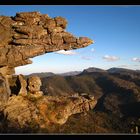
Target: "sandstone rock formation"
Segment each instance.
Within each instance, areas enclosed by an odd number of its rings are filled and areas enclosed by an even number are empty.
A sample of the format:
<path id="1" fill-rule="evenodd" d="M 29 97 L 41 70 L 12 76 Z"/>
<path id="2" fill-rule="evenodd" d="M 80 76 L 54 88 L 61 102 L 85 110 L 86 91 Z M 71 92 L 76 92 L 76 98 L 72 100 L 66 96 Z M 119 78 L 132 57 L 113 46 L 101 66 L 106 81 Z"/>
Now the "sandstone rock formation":
<path id="1" fill-rule="evenodd" d="M 65 123 L 67 121 L 68 117 L 72 115 L 73 114 L 85 112 L 90 110 L 88 109 L 93 109 L 95 106 L 97 102 L 95 99 L 87 99 L 81 96 L 74 97 L 68 96 L 42 96 L 36 100 L 35 96 L 34 98 L 30 96 L 22 97 L 24 96 L 13 96 L 9 98 L 5 111 L 4 109 L 5 116 L 7 116 L 8 123 L 9 127 L 24 128 L 36 127 L 38 126 L 40 128 L 48 128 L 49 125 L 57 124 L 61 125 Z"/>
<path id="2" fill-rule="evenodd" d="M 57 124 L 61 125 L 65 123 L 67 121 L 68 117 L 74 114 L 89 111 L 89 110 L 94 108 L 97 102 L 94 98 L 95 97 L 84 93 L 80 96 L 76 94 L 76 96 L 43 96 L 43 92 L 41 90 L 40 92 L 40 87 L 42 84 L 40 78 L 37 76 L 32 76 L 27 79 L 27 83 L 23 75 L 19 75 L 19 79 L 21 84 L 21 88 L 18 96 L 14 95 L 11 97 L 9 97 L 8 101 L 5 106 L 4 113 L 8 122 L 8 127 L 19 128 L 32 128 L 32 127 L 36 128 L 36 127 L 44 129 L 53 124 Z"/>
<path id="3" fill-rule="evenodd" d="M 68 50 L 80 48 L 85 47 L 93 43 L 93 41 L 86 37 L 80 37 L 78 38 L 69 33 L 65 31 L 67 23 L 66 19 L 59 17 L 51 18 L 46 14 L 42 14 L 38 12 L 23 12 L 21 13 L 17 13 L 15 17 L 0 16 L 0 109 L 4 111 L 5 116 L 9 122 L 8 126 L 9 125 L 21 128 L 24 127 L 30 127 L 32 123 L 33 125 L 43 128 L 51 124 L 64 124 L 70 115 L 87 111 L 90 109 L 93 109 L 97 102 L 94 98 L 87 95 L 86 98 L 83 96 L 67 97 L 63 96 L 58 97 L 48 96 L 42 96 L 44 92 L 40 91 L 41 82 L 40 78 L 35 76 L 31 77 L 26 81 L 23 75 L 18 76 L 20 84 L 20 90 L 18 96 L 14 95 L 10 97 L 11 92 L 9 82 L 12 78 L 12 75 L 15 73 L 14 68 L 20 66 L 32 63 L 30 59 L 36 56 L 55 51 L 62 50 Z"/>
<path id="4" fill-rule="evenodd" d="M 90 45 L 93 41 L 88 38 L 84 37 L 77 38 L 75 37 L 71 34 L 65 31 L 66 26 L 67 22 L 64 18 L 60 17 L 50 18 L 47 14 L 43 15 L 41 13 L 37 12 L 25 12 L 21 13 L 17 13 L 15 17 L 12 17 L 0 16 L 0 43 L 0 67 L 7 66 L 14 67 L 29 64 L 32 62 L 28 59 L 45 53 L 61 50 L 66 50 L 80 48 Z"/>
<path id="5" fill-rule="evenodd" d="M 43 93 L 44 92 L 40 91 L 41 84 L 42 85 L 40 77 L 36 76 L 32 76 L 27 79 L 27 82 L 25 78 L 21 73 L 18 77 L 20 84 L 20 90 L 18 94 L 22 96 L 27 96 L 29 94 L 35 97 L 35 96 L 38 97 L 43 95 Z"/>
<path id="6" fill-rule="evenodd" d="M 19 77 L 20 85 L 21 87 L 20 88 L 19 95 L 26 96 L 27 94 L 27 83 L 23 75 L 20 74 Z"/>
<path id="7" fill-rule="evenodd" d="M 0 108 L 6 103 L 11 93 L 9 83 L 9 79 L 13 78 L 12 77 L 13 72 L 14 74 L 13 68 L 10 68 L 6 66 L 1 68 L 0 69 Z"/>
<path id="8" fill-rule="evenodd" d="M 0 77 L 0 100 L 1 98 L 0 103 L 0 108 L 3 108 L 2 107 L 6 102 L 8 99 L 10 95 L 10 91 L 8 90 L 10 90 L 8 84 L 7 86 L 8 83 L 6 79 L 5 80 L 5 76 L 4 78 L 1 74 Z M 0 109 L 0 110 L 1 110 L 2 109 Z"/>
<path id="9" fill-rule="evenodd" d="M 0 16 L 0 72 L 5 79 L 6 82 L 4 82 L 6 88 L 5 89 L 8 93 L 9 96 L 10 94 L 10 90 L 8 89 L 9 85 L 8 83 L 9 79 L 14 72 L 14 68 L 18 66 L 20 66 L 32 63 L 30 59 L 28 59 L 46 53 L 57 51 L 60 50 L 67 50 L 85 47 L 93 43 L 94 42 L 90 39 L 86 37 L 81 37 L 77 38 L 70 33 L 69 33 L 65 31 L 67 23 L 66 19 L 59 17 L 52 18 L 50 17 L 46 14 L 42 14 L 39 12 L 20 12 L 22 13 L 17 13 L 16 16 L 12 17 L 4 16 Z M 0 101 L 4 100 L 0 97 Z M 4 93 L 6 97 L 6 93 L 2 92 Z M 4 88 L 4 86 L 1 87 Z"/>
<path id="10" fill-rule="evenodd" d="M 44 92 L 40 91 L 41 84 L 42 86 L 41 79 L 37 76 L 31 76 L 30 78 L 29 76 L 28 82 L 28 86 L 29 94 L 33 94 L 34 97 L 39 97 L 43 95 L 43 93 Z"/>

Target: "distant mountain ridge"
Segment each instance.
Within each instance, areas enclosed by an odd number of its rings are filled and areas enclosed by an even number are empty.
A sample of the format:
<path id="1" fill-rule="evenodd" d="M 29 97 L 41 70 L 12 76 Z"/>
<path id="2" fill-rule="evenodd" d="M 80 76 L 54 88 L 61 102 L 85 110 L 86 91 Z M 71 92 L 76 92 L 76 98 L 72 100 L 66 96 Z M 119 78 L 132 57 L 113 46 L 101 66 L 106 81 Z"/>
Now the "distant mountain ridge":
<path id="1" fill-rule="evenodd" d="M 91 67 L 90 68 L 84 69 L 82 73 L 86 73 L 97 72 L 107 72 L 107 71 L 99 68 Z"/>
<path id="2" fill-rule="evenodd" d="M 58 73 L 60 74 L 51 72 L 47 72 L 33 73 L 26 76 L 29 76 L 36 75 L 42 78 L 44 77 L 48 77 L 56 75 L 65 76 L 73 76 L 84 73 L 99 72 L 108 72 L 105 70 L 99 68 L 92 67 L 85 69 L 82 71 L 71 71 L 63 73 Z"/>
<path id="3" fill-rule="evenodd" d="M 51 72 L 43 72 L 39 73 L 33 73 L 26 76 L 31 76 L 35 75 L 41 77 L 39 78 L 48 77 L 56 75 L 55 74 Z"/>
<path id="4" fill-rule="evenodd" d="M 135 70 L 123 68 L 116 68 L 114 67 L 107 70 L 109 73 L 118 73 L 123 72 L 132 73 L 133 72 L 140 73 L 140 70 Z"/>
<path id="5" fill-rule="evenodd" d="M 133 74 L 137 75 L 135 74 L 140 74 L 140 70 L 135 70 L 123 68 L 118 68 L 114 67 L 107 70 L 106 70 L 99 68 L 94 67 L 90 67 L 86 69 L 85 69 L 82 71 L 71 71 L 63 73 L 61 73 L 57 74 L 59 73 L 47 72 L 33 73 L 28 75 L 28 76 L 35 75 L 36 75 L 43 78 L 44 77 L 48 77 L 56 75 L 65 76 L 74 76 L 80 74 L 90 73 L 99 72 L 104 72 L 112 74 L 116 73 L 127 74 Z"/>
<path id="6" fill-rule="evenodd" d="M 77 75 L 81 73 L 81 71 L 69 71 L 71 72 L 61 73 L 56 75 L 67 76 L 72 76 Z"/>
<path id="7" fill-rule="evenodd" d="M 57 75 L 66 76 L 72 76 L 77 75 L 81 73 L 81 71 L 70 71 L 72 72 L 60 73 L 61 74 L 49 72 L 33 73 L 26 76 L 31 76 L 35 75 L 41 77 L 41 78 L 45 77 L 49 77 Z"/>
<path id="8" fill-rule="evenodd" d="M 51 95 L 70 95 L 74 93 L 82 94 L 83 93 L 91 94 L 95 96 L 95 97 L 98 101 L 97 105 L 94 109 L 104 111 L 110 112 L 110 111 L 114 114 L 123 115 L 131 113 L 128 111 L 131 111 L 130 110 L 134 112 L 136 110 L 134 109 L 128 109 L 124 114 L 123 107 L 127 108 L 127 105 L 132 104 L 138 104 L 139 101 L 140 103 L 140 73 L 134 70 L 125 69 L 121 68 L 112 68 L 108 70 L 104 70 L 96 68 L 90 67 L 90 68 L 83 70 L 80 74 L 76 75 L 71 75 L 71 73 L 65 74 L 67 75 L 54 75 L 47 78 L 47 77 L 42 79 L 43 87 L 42 85 L 42 90 L 44 90 L 44 93 Z"/>

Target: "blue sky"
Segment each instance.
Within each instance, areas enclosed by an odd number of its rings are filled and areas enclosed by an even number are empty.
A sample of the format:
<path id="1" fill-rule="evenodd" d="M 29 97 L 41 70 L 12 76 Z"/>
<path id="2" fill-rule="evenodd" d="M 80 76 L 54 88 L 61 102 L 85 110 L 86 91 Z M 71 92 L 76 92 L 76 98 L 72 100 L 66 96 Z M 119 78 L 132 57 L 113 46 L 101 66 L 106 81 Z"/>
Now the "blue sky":
<path id="1" fill-rule="evenodd" d="M 51 17 L 61 16 L 67 19 L 68 23 L 66 30 L 70 32 L 76 36 L 86 36 L 94 40 L 95 43 L 85 48 L 74 50 L 73 51 L 72 55 L 66 55 L 58 53 L 50 53 L 36 57 L 32 59 L 33 63 L 29 65 L 16 68 L 16 73 L 28 74 L 35 72 L 51 72 L 58 73 L 78 70 L 76 71 L 82 70 L 89 67 L 96 67 L 106 69 L 113 67 L 121 67 L 133 69 L 140 69 L 140 6 L 129 6 L 125 5 L 123 6 L 117 5 L 111 6 L 103 5 L 95 6 L 97 5 L 87 6 L 82 6 L 74 5 L 72 6 L 68 5 L 62 6 L 54 5 L 50 6 L 44 5 L 35 5 L 31 6 L 25 5 L 15 5 L 17 6 L 10 5 L 4 6 L 0 6 L 0 15 L 15 16 L 16 12 L 35 11 L 39 11 L 43 14 L 47 14 Z"/>

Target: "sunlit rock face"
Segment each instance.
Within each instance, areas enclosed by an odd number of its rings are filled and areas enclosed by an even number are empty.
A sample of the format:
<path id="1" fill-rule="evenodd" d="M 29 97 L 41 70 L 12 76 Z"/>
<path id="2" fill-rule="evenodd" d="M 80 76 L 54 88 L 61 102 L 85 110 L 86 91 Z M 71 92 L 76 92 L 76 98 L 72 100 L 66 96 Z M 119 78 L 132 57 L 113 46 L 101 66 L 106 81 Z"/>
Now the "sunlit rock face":
<path id="1" fill-rule="evenodd" d="M 45 96 L 41 90 L 40 92 L 40 87 L 42 84 L 40 78 L 37 76 L 32 76 L 27 79 L 27 83 L 26 81 L 24 77 L 25 76 L 19 75 L 19 77 L 21 84 L 21 89 L 19 95 L 16 96 L 14 95 L 8 99 L 7 103 L 4 109 L 4 115 L 5 115 L 8 122 L 9 122 L 8 127 L 19 128 L 30 128 L 32 127 L 37 128 L 35 127 L 46 129 L 44 128 L 48 128 L 48 126 L 57 124 L 60 125 L 64 124 L 70 116 L 74 114 L 86 112 L 94 108 L 97 102 L 97 100 L 92 96 L 85 93 L 86 94 L 81 94 L 81 96 L 77 95 L 73 96 Z"/>
<path id="2" fill-rule="evenodd" d="M 7 106 L 4 111 L 5 116 L 7 116 L 7 120 L 9 123 L 9 127 L 24 128 L 29 128 L 33 126 L 30 124 L 33 124 L 35 128 L 37 126 L 40 128 L 46 128 L 50 125 L 57 124 L 61 125 L 64 124 L 71 115 L 78 113 L 86 112 L 94 108 L 97 102 L 94 98 L 90 98 L 88 99 L 82 96 L 73 97 L 71 96 L 48 96 L 34 97 L 29 95 L 25 97 L 21 96 L 17 95 L 19 96 L 14 96 L 10 97 L 8 101 Z"/>
<path id="3" fill-rule="evenodd" d="M 82 96 L 72 97 L 68 96 L 66 97 L 62 97 L 43 96 L 43 92 L 40 91 L 41 81 L 39 77 L 34 76 L 30 77 L 26 80 L 23 75 L 19 74 L 18 78 L 20 85 L 20 90 L 18 95 L 13 95 L 10 97 L 11 93 L 10 86 L 10 80 L 12 79 L 12 75 L 15 73 L 14 68 L 20 66 L 30 64 L 32 63 L 30 59 L 36 56 L 51 52 L 62 50 L 68 50 L 82 48 L 87 46 L 93 43 L 93 41 L 86 37 L 76 37 L 70 33 L 66 32 L 67 20 L 62 17 L 57 17 L 51 18 L 46 14 L 42 14 L 39 12 L 24 12 L 20 13 L 17 13 L 14 17 L 0 16 L 0 109 L 4 111 L 5 116 L 10 125 L 16 127 L 22 128 L 23 127 L 29 127 L 32 122 L 37 126 L 44 128 L 50 124 L 64 124 L 67 120 L 70 115 L 87 111 L 90 109 L 93 109 L 97 102 L 94 98 L 86 98 Z"/>
<path id="4" fill-rule="evenodd" d="M 36 12 L 26 12 L 18 13 L 13 17 L 4 16 L 0 16 L 0 72 L 7 82 L 5 82 L 7 88 L 9 87 L 9 83 L 8 82 L 11 75 L 14 74 L 14 69 L 15 67 L 33 63 L 31 62 L 30 58 L 32 58 L 39 55 L 60 50 L 67 50 L 80 48 L 85 47 L 93 43 L 94 42 L 90 39 L 86 37 L 80 37 L 78 38 L 72 35 L 72 34 L 65 31 L 67 23 L 66 19 L 62 17 L 58 17 L 52 18 L 50 17 L 46 14 L 42 14 L 39 12 L 34 11 Z M 9 96 L 11 94 L 10 90 L 8 91 L 7 91 Z M 0 100 L 3 100 L 2 97 Z"/>
<path id="5" fill-rule="evenodd" d="M 4 66 L 8 66 L 13 67 L 29 64 L 32 62 L 28 59 L 45 53 L 61 50 L 67 50 L 85 47 L 93 43 L 94 42 L 90 39 L 86 37 L 80 37 L 78 38 L 73 35 L 72 34 L 65 31 L 67 23 L 67 20 L 62 17 L 58 17 L 52 18 L 50 17 L 46 14 L 42 14 L 39 12 L 25 12 L 21 13 L 17 13 L 15 17 L 12 17 L 0 16 L 0 67 Z"/>

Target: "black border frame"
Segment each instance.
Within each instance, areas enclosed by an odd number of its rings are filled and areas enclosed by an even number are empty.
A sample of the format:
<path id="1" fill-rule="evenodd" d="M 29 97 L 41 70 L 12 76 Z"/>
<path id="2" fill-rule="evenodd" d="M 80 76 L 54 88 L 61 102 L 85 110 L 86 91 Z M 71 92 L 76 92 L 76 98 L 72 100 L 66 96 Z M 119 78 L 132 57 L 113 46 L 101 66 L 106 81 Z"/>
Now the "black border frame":
<path id="1" fill-rule="evenodd" d="M 0 0 L 0 5 L 140 5 L 140 0 Z"/>

